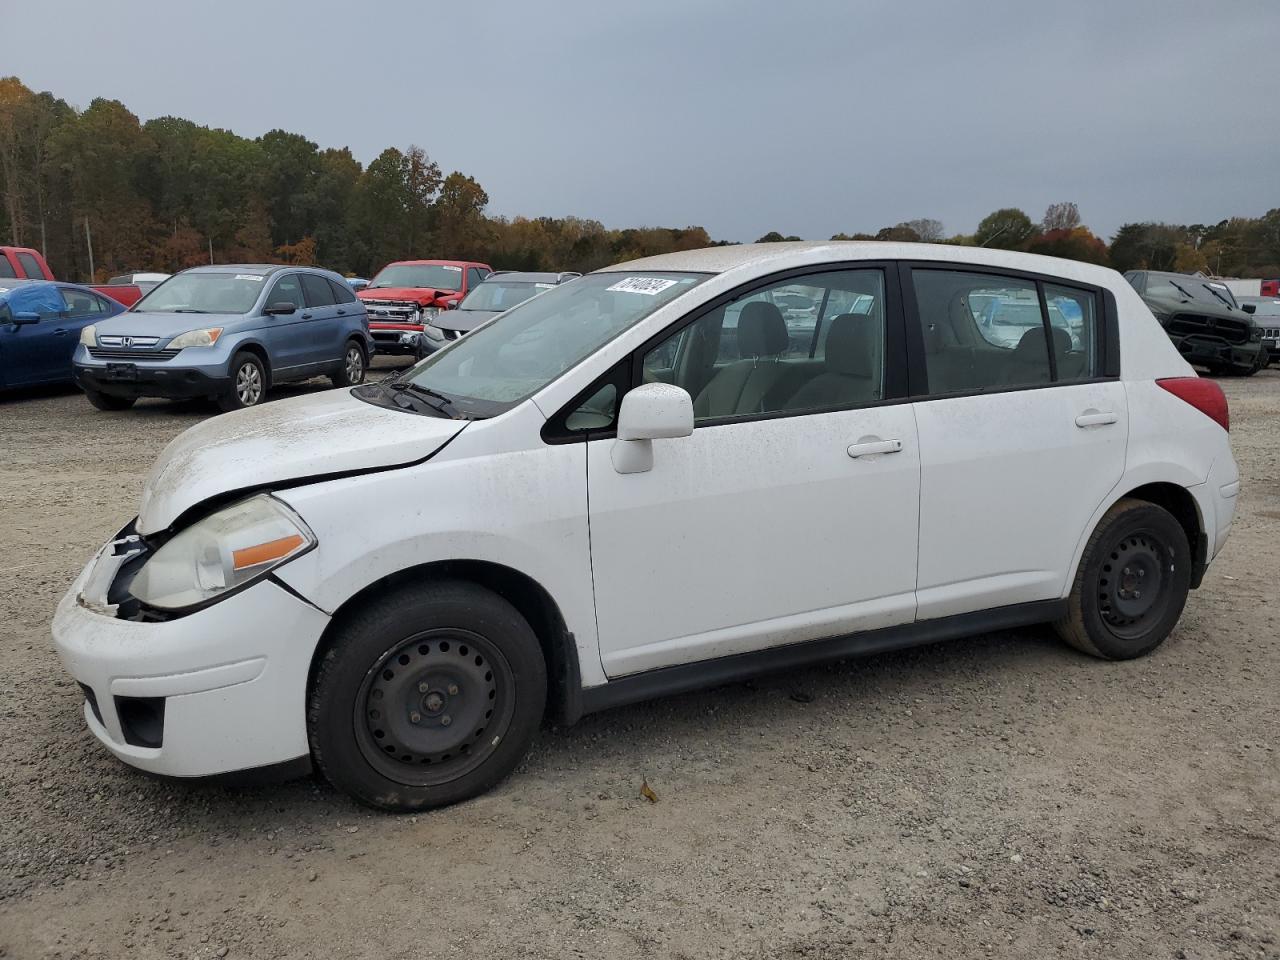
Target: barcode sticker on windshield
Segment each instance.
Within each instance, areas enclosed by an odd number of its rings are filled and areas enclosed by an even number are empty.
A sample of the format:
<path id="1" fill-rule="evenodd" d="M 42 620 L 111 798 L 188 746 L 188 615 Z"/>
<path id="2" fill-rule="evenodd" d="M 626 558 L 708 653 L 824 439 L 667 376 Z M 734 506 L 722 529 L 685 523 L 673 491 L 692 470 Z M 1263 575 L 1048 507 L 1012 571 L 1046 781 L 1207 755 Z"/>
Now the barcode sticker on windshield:
<path id="1" fill-rule="evenodd" d="M 677 284 L 676 280 L 649 277 L 628 277 L 607 288 L 611 292 L 627 292 L 648 295 L 655 295 Z"/>
<path id="2" fill-rule="evenodd" d="M 260 275 L 247 275 L 241 274 L 239 275 L 235 275 L 235 280 L 247 280 L 257 282 L 263 282 L 264 277 Z"/>
<path id="3" fill-rule="evenodd" d="M 443 265 L 442 269 L 453 272 L 461 272 L 462 267 L 447 265 Z"/>

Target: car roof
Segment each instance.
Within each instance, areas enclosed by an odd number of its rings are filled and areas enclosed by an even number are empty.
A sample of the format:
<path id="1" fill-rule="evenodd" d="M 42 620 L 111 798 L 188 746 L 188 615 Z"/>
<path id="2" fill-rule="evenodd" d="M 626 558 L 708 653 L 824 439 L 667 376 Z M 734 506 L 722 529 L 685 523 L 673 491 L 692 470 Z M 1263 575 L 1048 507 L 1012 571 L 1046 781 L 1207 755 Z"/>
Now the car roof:
<path id="1" fill-rule="evenodd" d="M 1112 269 L 1082 262 L 1028 253 L 971 246 L 880 241 L 801 241 L 717 246 L 657 255 L 602 268 L 597 273 L 637 270 L 706 273 L 717 274 L 740 271 L 754 275 L 790 268 L 845 261 L 875 260 L 956 262 L 1068 277 L 1099 285 L 1114 284 L 1120 277 Z"/>
<path id="2" fill-rule="evenodd" d="M 485 278 L 484 282 L 499 281 L 508 281 L 557 284 L 565 274 L 552 272 L 502 271 L 498 271 Z"/>
<path id="3" fill-rule="evenodd" d="M 325 268 L 311 265 L 265 264 L 218 264 L 193 267 L 183 271 L 183 273 L 226 273 L 230 272 L 260 276 L 268 276 L 278 272 L 289 270 L 296 271 L 309 271 L 344 279 L 339 275 Z"/>
<path id="4" fill-rule="evenodd" d="M 398 260 L 387 263 L 385 266 L 409 265 L 438 265 L 461 266 L 476 266 L 487 267 L 487 265 L 478 261 L 435 259 L 413 259 L 409 260 Z"/>

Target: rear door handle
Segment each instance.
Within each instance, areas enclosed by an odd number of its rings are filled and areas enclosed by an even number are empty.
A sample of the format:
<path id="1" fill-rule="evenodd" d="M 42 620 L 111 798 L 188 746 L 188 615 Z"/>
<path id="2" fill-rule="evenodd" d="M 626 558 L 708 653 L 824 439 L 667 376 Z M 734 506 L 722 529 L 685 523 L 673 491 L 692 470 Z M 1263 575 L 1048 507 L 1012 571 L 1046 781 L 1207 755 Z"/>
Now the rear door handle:
<path id="1" fill-rule="evenodd" d="M 902 451 L 902 442 L 896 439 L 861 442 L 850 445 L 847 449 L 848 455 L 853 458 L 882 454 L 896 453 Z"/>
<path id="2" fill-rule="evenodd" d="M 313 314 L 308 312 L 303 312 L 301 315 L 301 319 L 308 320 L 312 318 Z"/>
<path id="3" fill-rule="evenodd" d="M 1079 415 L 1075 419 L 1075 423 L 1077 427 L 1083 428 L 1094 426 L 1113 424 L 1117 422 L 1118 418 L 1116 414 L 1111 412 L 1090 411 Z"/>
<path id="4" fill-rule="evenodd" d="M 53 330 L 53 334 L 60 336 L 66 335 L 67 331 L 65 328 L 57 328 Z"/>

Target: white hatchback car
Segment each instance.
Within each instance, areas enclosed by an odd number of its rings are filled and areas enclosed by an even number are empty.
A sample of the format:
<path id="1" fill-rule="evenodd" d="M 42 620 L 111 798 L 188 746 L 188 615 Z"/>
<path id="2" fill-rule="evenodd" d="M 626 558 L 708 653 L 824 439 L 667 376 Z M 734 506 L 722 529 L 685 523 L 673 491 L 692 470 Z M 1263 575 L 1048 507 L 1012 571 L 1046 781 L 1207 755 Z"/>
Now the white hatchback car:
<path id="1" fill-rule="evenodd" d="M 337 786 L 372 806 L 405 811 L 455 802 L 485 790 L 517 766 L 547 710 L 565 723 L 607 707 L 736 680 L 760 672 L 1045 621 L 1081 650 L 1113 660 L 1146 654 L 1166 638 L 1227 535 L 1239 487 L 1223 393 L 1184 362 L 1139 297 L 1117 272 L 1081 263 L 975 248 L 877 243 L 738 245 L 664 255 L 588 274 L 512 309 L 391 381 L 284 401 L 206 421 L 173 440 L 152 469 L 135 519 L 96 555 L 57 608 L 52 631 L 65 667 L 83 688 L 88 727 L 122 761 L 156 773 L 191 778 L 275 765 L 286 771 L 315 765 Z M 1013 342 L 981 325 L 982 311 L 997 298 L 1039 302 L 1041 318 Z M 780 296 L 811 299 L 814 315 L 778 305 Z M 1073 318 L 1070 332 L 1050 323 L 1051 311 Z"/>

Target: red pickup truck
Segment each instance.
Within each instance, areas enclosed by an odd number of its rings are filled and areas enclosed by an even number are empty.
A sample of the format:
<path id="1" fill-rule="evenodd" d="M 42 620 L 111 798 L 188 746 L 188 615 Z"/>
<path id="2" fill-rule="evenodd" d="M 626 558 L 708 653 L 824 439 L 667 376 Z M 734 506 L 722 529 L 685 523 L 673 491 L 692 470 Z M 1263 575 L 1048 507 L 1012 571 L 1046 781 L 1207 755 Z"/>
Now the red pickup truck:
<path id="1" fill-rule="evenodd" d="M 56 279 L 44 257 L 35 249 L 10 246 L 0 246 L 0 281 L 7 279 L 42 279 L 51 281 Z M 90 284 L 91 288 L 128 307 L 133 306 L 144 294 L 138 285 L 124 284 L 95 285 Z"/>
<path id="2" fill-rule="evenodd" d="M 418 341 L 431 317 L 443 310 L 456 308 L 461 299 L 493 271 L 487 264 L 468 261 L 436 260 L 412 260 L 392 263 L 383 268 L 357 296 L 365 305 L 369 321 L 369 327 L 379 353 L 417 356 Z"/>

